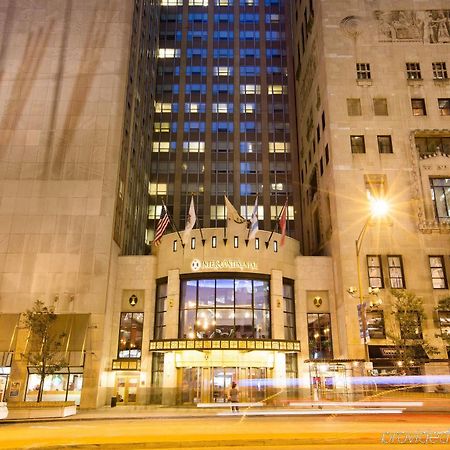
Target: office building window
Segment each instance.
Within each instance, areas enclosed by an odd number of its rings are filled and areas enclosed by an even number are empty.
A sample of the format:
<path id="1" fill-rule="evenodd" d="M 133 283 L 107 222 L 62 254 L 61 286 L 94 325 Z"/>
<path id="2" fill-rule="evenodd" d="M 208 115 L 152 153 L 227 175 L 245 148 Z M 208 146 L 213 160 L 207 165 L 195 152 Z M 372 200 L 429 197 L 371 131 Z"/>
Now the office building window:
<path id="1" fill-rule="evenodd" d="M 393 153 L 392 143 L 391 136 L 389 135 L 379 135 L 378 137 L 377 135 L 378 149 L 380 154 L 391 153 Z"/>
<path id="2" fill-rule="evenodd" d="M 319 314 L 309 313 L 307 314 L 308 328 L 309 356 L 312 359 L 332 359 L 333 357 L 332 339 L 331 328 L 331 316 L 327 313 Z"/>
<path id="3" fill-rule="evenodd" d="M 361 107 L 361 102 L 359 98 L 347 98 L 347 108 L 348 116 L 361 116 L 362 112 Z"/>
<path id="4" fill-rule="evenodd" d="M 121 315 L 119 333 L 118 358 L 140 358 L 141 356 L 144 313 L 139 313 L 123 312 Z"/>
<path id="5" fill-rule="evenodd" d="M 429 256 L 429 260 L 431 275 L 433 289 L 447 289 L 447 280 L 445 271 L 444 256 Z"/>
<path id="6" fill-rule="evenodd" d="M 179 338 L 202 339 L 222 339 L 226 338 L 243 339 L 249 338 L 266 339 L 271 337 L 270 324 L 270 303 L 269 280 L 222 278 L 216 279 L 197 279 L 181 280 Z"/>
<path id="7" fill-rule="evenodd" d="M 445 62 L 434 62 L 433 64 L 432 62 L 433 78 L 436 80 L 443 80 L 448 79 L 447 67 Z"/>
<path id="8" fill-rule="evenodd" d="M 414 116 L 424 116 L 426 115 L 426 111 L 425 100 L 422 98 L 414 98 L 416 99 L 411 99 L 412 112 Z"/>
<path id="9" fill-rule="evenodd" d="M 154 339 L 165 339 L 165 326 L 166 328 L 165 319 L 165 315 L 167 311 L 167 283 L 160 283 L 157 285 L 156 294 L 155 316 L 154 335 Z"/>
<path id="10" fill-rule="evenodd" d="M 431 195 L 434 207 L 435 217 L 438 222 L 447 223 L 450 221 L 450 178 L 430 178 Z"/>
<path id="11" fill-rule="evenodd" d="M 377 116 L 387 116 L 388 114 L 388 110 L 387 99 L 385 98 L 374 98 L 373 101 L 374 110 L 374 114 Z"/>
<path id="12" fill-rule="evenodd" d="M 383 339 L 387 336 L 385 334 L 384 311 L 368 310 L 366 312 L 366 320 L 367 330 L 371 339 Z"/>
<path id="13" fill-rule="evenodd" d="M 284 338 L 287 340 L 295 340 L 296 338 L 295 310 L 294 291 L 294 287 L 293 283 L 283 283 L 283 302 L 284 324 Z"/>
<path id="14" fill-rule="evenodd" d="M 405 289 L 405 281 L 403 268 L 402 257 L 400 256 L 389 256 L 387 257 L 388 261 L 388 267 L 389 273 L 390 287 L 394 289 Z"/>
<path id="15" fill-rule="evenodd" d="M 450 116 L 450 98 L 439 98 L 438 100 L 438 104 L 441 116 Z"/>
<path id="16" fill-rule="evenodd" d="M 355 154 L 358 153 L 365 153 L 365 140 L 363 135 L 352 135 L 354 136 L 350 136 L 351 150 L 351 152 Z"/>
<path id="17" fill-rule="evenodd" d="M 367 255 L 367 265 L 368 275 L 369 287 L 374 288 L 384 288 L 382 269 L 381 262 L 381 255 Z"/>
<path id="18" fill-rule="evenodd" d="M 356 69 L 357 79 L 360 80 L 370 80 L 371 78 L 371 73 L 370 64 L 368 63 L 357 63 L 356 65 Z"/>

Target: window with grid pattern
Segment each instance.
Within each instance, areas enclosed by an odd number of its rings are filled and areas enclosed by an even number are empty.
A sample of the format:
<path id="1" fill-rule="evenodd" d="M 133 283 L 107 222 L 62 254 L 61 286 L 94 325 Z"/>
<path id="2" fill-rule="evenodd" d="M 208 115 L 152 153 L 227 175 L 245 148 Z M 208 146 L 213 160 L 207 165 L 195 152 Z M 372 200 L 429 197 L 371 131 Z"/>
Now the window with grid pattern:
<path id="1" fill-rule="evenodd" d="M 360 80 L 370 80 L 371 78 L 371 74 L 370 63 L 357 63 L 356 65 L 356 69 L 357 79 Z"/>
<path id="2" fill-rule="evenodd" d="M 388 265 L 389 275 L 390 287 L 394 289 L 405 289 L 405 283 L 403 267 L 402 258 L 400 255 L 395 255 L 389 256 L 388 254 Z"/>
<path id="3" fill-rule="evenodd" d="M 366 318 L 367 330 L 371 339 L 383 339 L 386 337 L 385 334 L 384 311 L 368 310 L 366 313 Z"/>
<path id="4" fill-rule="evenodd" d="M 434 62 L 433 64 L 432 62 L 433 78 L 436 80 L 441 80 L 448 79 L 447 67 L 445 62 Z"/>
<path id="5" fill-rule="evenodd" d="M 367 264 L 369 287 L 372 288 L 383 288 L 384 286 L 382 269 L 381 260 L 381 255 L 367 255 Z"/>
<path id="6" fill-rule="evenodd" d="M 420 67 L 420 63 L 416 62 L 409 62 L 411 63 L 406 63 L 406 69 L 407 79 L 409 80 L 413 80 L 418 79 L 418 80 L 422 79 L 421 71 Z"/>
<path id="7" fill-rule="evenodd" d="M 447 289 L 448 285 L 447 286 L 447 281 L 445 271 L 444 256 L 429 256 L 429 260 L 431 275 L 433 289 Z"/>

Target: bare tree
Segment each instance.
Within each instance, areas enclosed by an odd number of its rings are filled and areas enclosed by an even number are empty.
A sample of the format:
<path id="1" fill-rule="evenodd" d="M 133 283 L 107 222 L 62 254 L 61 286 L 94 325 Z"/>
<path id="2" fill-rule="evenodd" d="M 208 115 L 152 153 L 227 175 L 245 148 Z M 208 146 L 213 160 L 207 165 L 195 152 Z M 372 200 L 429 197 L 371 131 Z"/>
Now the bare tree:
<path id="1" fill-rule="evenodd" d="M 32 309 L 28 310 L 24 314 L 24 324 L 28 329 L 30 333 L 30 339 L 26 355 L 28 365 L 34 369 L 40 377 L 37 401 L 42 401 L 44 382 L 46 376 L 54 373 L 63 367 L 68 365 L 61 352 L 65 333 L 57 333 L 52 329 L 57 317 L 53 306 L 49 307 L 45 306 L 42 301 L 36 300 L 33 305 Z"/>
<path id="2" fill-rule="evenodd" d="M 387 336 L 393 343 L 397 351 L 397 357 L 402 368 L 406 374 L 410 374 L 412 367 L 420 357 L 417 353 L 417 349 L 420 345 L 428 356 L 438 353 L 437 348 L 428 343 L 424 338 L 422 332 L 422 324 L 426 318 L 424 310 L 422 298 L 418 297 L 412 292 L 405 290 L 391 290 L 395 299 L 392 305 L 392 313 L 398 326 L 396 328 L 393 333 L 388 333 Z"/>

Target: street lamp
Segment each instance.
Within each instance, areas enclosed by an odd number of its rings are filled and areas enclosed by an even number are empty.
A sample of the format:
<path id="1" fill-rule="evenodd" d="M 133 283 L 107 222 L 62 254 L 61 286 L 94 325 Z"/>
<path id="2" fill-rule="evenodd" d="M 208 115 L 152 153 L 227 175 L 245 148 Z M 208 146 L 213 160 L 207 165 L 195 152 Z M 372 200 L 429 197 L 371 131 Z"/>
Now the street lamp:
<path id="1" fill-rule="evenodd" d="M 385 218 L 389 210 L 389 204 L 386 200 L 378 198 L 370 198 L 370 205 L 371 213 L 367 219 L 358 237 L 355 242 L 358 285 L 358 290 L 359 304 L 361 319 L 363 340 L 365 356 L 364 358 L 366 362 L 370 361 L 369 356 L 367 338 L 367 329 L 366 306 L 364 299 L 362 288 L 362 278 L 360 264 L 360 255 L 363 239 L 370 221 L 376 218 L 380 219 Z M 348 292 L 351 294 L 356 294 L 354 288 L 349 288 Z M 370 289 L 369 294 L 375 295 L 378 293 L 371 288 Z"/>

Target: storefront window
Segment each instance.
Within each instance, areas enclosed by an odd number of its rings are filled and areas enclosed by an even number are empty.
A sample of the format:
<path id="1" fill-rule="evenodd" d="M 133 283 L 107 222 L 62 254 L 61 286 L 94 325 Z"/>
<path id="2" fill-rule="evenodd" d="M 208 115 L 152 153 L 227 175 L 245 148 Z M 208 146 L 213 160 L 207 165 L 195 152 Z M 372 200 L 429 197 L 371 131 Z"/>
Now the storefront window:
<path id="1" fill-rule="evenodd" d="M 156 302 L 155 315 L 154 338 L 157 339 L 164 339 L 165 323 L 165 314 L 167 310 L 167 283 L 158 284 L 157 289 Z"/>
<path id="2" fill-rule="evenodd" d="M 284 320 L 285 340 L 296 340 L 295 314 L 294 289 L 293 284 L 286 284 L 286 282 L 283 286 L 283 304 Z"/>
<path id="3" fill-rule="evenodd" d="M 121 313 L 120 329 L 119 336 L 119 345 L 118 358 L 141 358 L 143 323 L 144 313 Z"/>
<path id="4" fill-rule="evenodd" d="M 76 405 L 80 404 L 81 393 L 83 381 L 83 375 L 80 373 L 56 373 L 54 374 L 45 376 L 42 400 L 45 401 L 74 401 Z M 40 382 L 40 374 L 30 374 L 28 378 L 26 401 L 36 401 Z"/>
<path id="5" fill-rule="evenodd" d="M 316 314 L 308 313 L 308 327 L 309 349 L 311 359 L 332 359 L 333 357 L 332 343 L 331 326 L 331 321 L 330 314 L 326 313 L 320 314 Z"/>
<path id="6" fill-rule="evenodd" d="M 180 320 L 179 337 L 193 339 L 227 339 L 270 338 L 270 313 L 269 280 L 260 280 L 224 278 L 217 279 L 181 280 Z"/>

